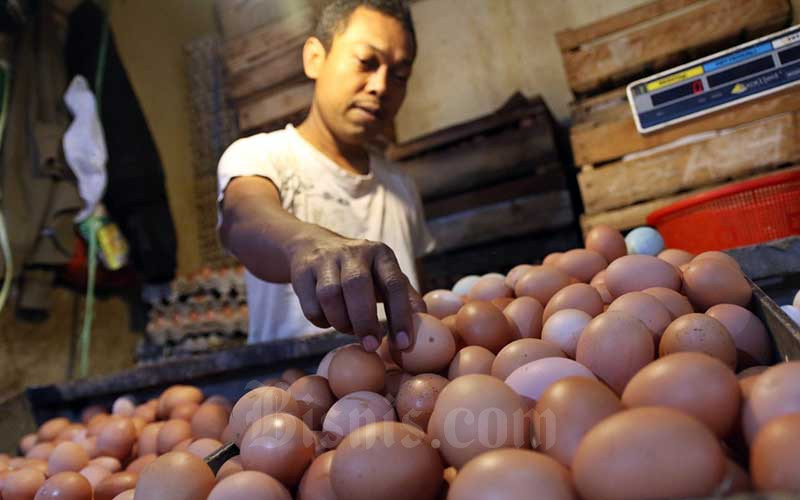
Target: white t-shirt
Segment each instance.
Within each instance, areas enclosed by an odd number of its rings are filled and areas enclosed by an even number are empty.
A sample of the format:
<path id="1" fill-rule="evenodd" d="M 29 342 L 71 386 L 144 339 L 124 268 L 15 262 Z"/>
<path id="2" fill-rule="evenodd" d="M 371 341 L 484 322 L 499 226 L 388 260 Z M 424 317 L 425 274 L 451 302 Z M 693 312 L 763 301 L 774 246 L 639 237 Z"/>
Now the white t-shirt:
<path id="1" fill-rule="evenodd" d="M 359 175 L 344 170 L 302 138 L 293 126 L 289 125 L 284 130 L 259 134 L 235 141 L 222 155 L 218 168 L 219 193 L 218 202 L 222 202 L 225 190 L 232 178 L 243 176 L 260 176 L 272 180 L 279 192 L 283 208 L 303 221 L 319 225 L 347 237 L 383 242 L 393 250 L 401 268 L 415 287 L 419 288 L 415 267 L 415 258 L 432 251 L 434 243 L 425 223 L 420 197 L 412 180 L 405 174 L 374 157 L 370 158 L 370 173 Z M 249 343 L 309 335 L 325 331 L 313 325 L 304 316 L 298 299 L 290 284 L 266 283 L 246 271 L 245 275 L 249 315 Z"/>

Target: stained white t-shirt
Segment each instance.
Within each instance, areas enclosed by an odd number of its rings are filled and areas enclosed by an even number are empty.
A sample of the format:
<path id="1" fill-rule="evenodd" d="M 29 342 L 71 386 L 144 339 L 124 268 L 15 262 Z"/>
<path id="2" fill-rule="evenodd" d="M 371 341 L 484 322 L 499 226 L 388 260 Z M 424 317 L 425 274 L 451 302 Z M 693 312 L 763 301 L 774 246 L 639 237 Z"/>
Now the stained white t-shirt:
<path id="1" fill-rule="evenodd" d="M 426 225 L 418 191 L 409 176 L 376 157 L 370 157 L 370 173 L 363 175 L 347 172 L 301 137 L 293 126 L 289 125 L 283 130 L 260 134 L 237 140 L 222 155 L 218 168 L 219 207 L 222 202 L 227 185 L 234 177 L 259 176 L 272 180 L 279 192 L 283 208 L 303 221 L 319 225 L 346 237 L 383 242 L 393 250 L 401 268 L 415 288 L 419 289 L 414 259 L 432 251 L 434 243 Z M 278 284 L 262 281 L 246 271 L 245 276 L 249 315 L 248 343 L 253 343 L 315 334 L 326 331 L 311 324 L 304 316 L 298 299 L 290 284 Z M 378 315 L 383 316 L 382 306 Z"/>

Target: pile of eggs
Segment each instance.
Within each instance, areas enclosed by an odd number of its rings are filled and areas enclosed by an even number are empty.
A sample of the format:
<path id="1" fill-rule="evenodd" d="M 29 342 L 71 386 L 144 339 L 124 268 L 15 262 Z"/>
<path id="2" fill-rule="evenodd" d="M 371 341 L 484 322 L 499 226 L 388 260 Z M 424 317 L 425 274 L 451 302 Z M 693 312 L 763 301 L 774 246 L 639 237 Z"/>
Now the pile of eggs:
<path id="1" fill-rule="evenodd" d="M 651 255 L 629 255 L 622 234 L 608 227 L 596 227 L 587 235 L 586 248 L 549 255 L 541 265 L 520 265 L 507 273 L 464 278 L 450 290 L 433 290 L 424 296 L 428 312 L 414 315 L 413 346 L 398 352 L 385 339 L 375 353 L 355 343 L 328 352 L 313 376 L 294 370 L 249 391 L 233 405 L 218 396 L 207 398 L 194 386 L 173 386 L 156 399 L 138 404 L 124 397 L 117 401 L 108 415 L 103 409 L 88 408 L 80 425 L 54 418 L 19 444 L 25 457 L 0 456 L 0 497 L 4 499 L 126 500 L 419 499 L 623 499 L 700 497 L 758 490 L 800 491 L 800 362 L 773 363 L 772 342 L 764 325 L 748 308 L 752 290 L 735 260 L 717 251 L 695 256 L 673 248 Z M 227 442 L 236 442 L 240 451 L 215 473 L 201 460 Z"/>

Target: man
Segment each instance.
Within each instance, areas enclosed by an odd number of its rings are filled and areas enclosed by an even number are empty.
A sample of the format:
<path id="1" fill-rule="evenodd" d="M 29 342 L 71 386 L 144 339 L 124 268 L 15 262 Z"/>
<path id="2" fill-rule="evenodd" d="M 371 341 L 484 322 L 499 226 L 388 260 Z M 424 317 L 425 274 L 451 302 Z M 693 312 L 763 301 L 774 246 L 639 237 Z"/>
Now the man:
<path id="1" fill-rule="evenodd" d="M 403 102 L 417 46 L 408 8 L 402 0 L 336 0 L 323 10 L 315 34 L 304 44 L 303 59 L 306 75 L 315 81 L 315 93 L 309 116 L 300 126 L 238 140 L 229 147 L 219 162 L 221 221 L 220 234 L 224 245 L 245 265 L 250 320 L 249 343 L 315 333 L 330 327 L 357 335 L 366 350 L 376 351 L 383 335 L 376 302 L 384 302 L 392 343 L 401 350 L 411 345 L 412 313 L 426 310 L 419 295 L 414 259 L 433 248 L 426 228 L 418 194 L 410 178 L 369 155 L 366 145 L 391 123 Z"/>

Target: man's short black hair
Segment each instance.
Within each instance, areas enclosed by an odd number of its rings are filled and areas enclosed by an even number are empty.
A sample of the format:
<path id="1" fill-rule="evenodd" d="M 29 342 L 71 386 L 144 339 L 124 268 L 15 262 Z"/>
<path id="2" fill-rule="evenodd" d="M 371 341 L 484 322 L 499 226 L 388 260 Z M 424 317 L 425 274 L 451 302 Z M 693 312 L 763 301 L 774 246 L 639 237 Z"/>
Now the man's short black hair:
<path id="1" fill-rule="evenodd" d="M 315 30 L 313 35 L 320 40 L 327 50 L 330 50 L 334 36 L 344 31 L 351 16 L 358 7 L 364 7 L 378 11 L 401 22 L 411 37 L 414 48 L 416 51 L 416 37 L 410 10 L 406 0 L 333 0 L 324 7 L 319 15 Z"/>

